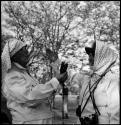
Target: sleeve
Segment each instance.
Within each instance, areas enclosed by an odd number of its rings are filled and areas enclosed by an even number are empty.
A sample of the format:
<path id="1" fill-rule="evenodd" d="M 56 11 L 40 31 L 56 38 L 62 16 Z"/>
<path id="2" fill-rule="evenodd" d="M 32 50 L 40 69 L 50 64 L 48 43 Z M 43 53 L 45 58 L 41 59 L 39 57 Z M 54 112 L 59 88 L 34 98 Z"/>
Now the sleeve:
<path id="1" fill-rule="evenodd" d="M 114 75 L 113 75 L 111 79 L 109 88 L 108 89 L 108 111 L 110 114 L 110 123 L 113 124 L 119 124 L 120 118 L 120 95 L 119 88 L 120 90 L 119 86 L 120 82 L 119 81 L 119 76 L 120 75 L 116 74 Z"/>
<path id="2" fill-rule="evenodd" d="M 106 81 L 107 85 L 105 88 L 106 88 L 106 92 L 107 98 L 106 96 L 107 104 L 107 108 L 100 108 L 100 111 L 101 115 L 99 117 L 99 123 L 102 124 L 105 122 L 105 124 L 119 124 L 120 122 L 120 97 L 119 93 L 120 95 L 119 88 L 120 90 L 119 86 L 120 82 L 119 84 L 119 78 L 118 74 L 114 75 L 110 74 L 112 75 L 110 75 L 107 77 L 105 83 Z"/>
<path id="3" fill-rule="evenodd" d="M 79 90 L 80 89 L 81 89 L 83 81 L 82 83 L 82 75 L 81 74 L 77 74 L 77 73 L 73 75 L 70 82 L 71 82 L 71 91 L 74 92 L 78 92 Z"/>
<path id="4" fill-rule="evenodd" d="M 27 101 L 35 100 L 40 99 L 40 100 L 43 99 L 48 98 L 52 94 L 55 89 L 57 89 L 57 88 L 59 84 L 58 80 L 56 78 L 52 78 L 51 80 L 44 84 L 39 84 L 34 87 L 31 86 L 30 81 L 30 80 L 25 79 L 20 73 L 16 72 L 13 73 L 8 76 L 7 75 L 6 84 L 8 94 L 14 98 L 15 99 L 21 102 L 22 103 L 26 102 Z"/>

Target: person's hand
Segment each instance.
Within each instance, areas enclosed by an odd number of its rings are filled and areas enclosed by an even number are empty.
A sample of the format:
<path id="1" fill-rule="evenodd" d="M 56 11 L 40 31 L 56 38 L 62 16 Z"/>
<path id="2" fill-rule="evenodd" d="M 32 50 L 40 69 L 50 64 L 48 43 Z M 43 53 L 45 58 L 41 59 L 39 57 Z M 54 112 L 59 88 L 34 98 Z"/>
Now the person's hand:
<path id="1" fill-rule="evenodd" d="M 68 76 L 67 72 L 66 72 L 62 74 L 56 74 L 56 77 L 61 85 L 64 85 L 64 82 L 67 80 Z"/>

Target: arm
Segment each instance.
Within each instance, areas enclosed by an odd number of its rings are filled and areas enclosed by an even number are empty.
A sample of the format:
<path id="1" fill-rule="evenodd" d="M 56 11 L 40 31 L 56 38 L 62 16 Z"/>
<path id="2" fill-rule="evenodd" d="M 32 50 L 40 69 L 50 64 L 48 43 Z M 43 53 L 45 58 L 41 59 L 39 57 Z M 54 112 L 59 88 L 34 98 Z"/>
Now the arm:
<path id="1" fill-rule="evenodd" d="M 78 73 L 75 73 L 70 79 L 71 91 L 73 92 L 77 92 L 81 89 L 82 85 L 82 75 Z"/>
<path id="2" fill-rule="evenodd" d="M 120 84 L 119 81 L 119 75 L 117 74 L 115 75 L 109 74 L 105 80 L 104 82 L 107 83 L 105 87 L 107 97 L 106 95 L 105 99 L 107 100 L 107 107 L 105 108 L 106 107 L 98 108 L 101 110 L 99 110 L 101 114 L 99 117 L 99 124 L 103 124 L 103 123 L 107 124 L 111 123 L 109 124 L 119 124 L 120 114 L 120 104 L 119 85 Z"/>
<path id="3" fill-rule="evenodd" d="M 7 91 L 9 94 L 10 95 L 18 101 L 21 101 L 19 102 L 23 103 L 27 101 L 35 100 L 40 99 L 44 99 L 50 96 L 55 89 L 57 89 L 57 88 L 59 84 L 58 80 L 56 78 L 52 78 L 51 80 L 44 84 L 38 84 L 37 86 L 33 87 L 31 86 L 30 81 L 31 83 L 30 79 L 28 79 L 23 76 L 18 72 L 13 72 L 7 76 L 6 79 L 6 85 Z"/>
<path id="4" fill-rule="evenodd" d="M 118 73 L 116 74 L 111 77 L 113 79 L 111 79 L 109 87 L 107 93 L 108 91 L 108 112 L 110 113 L 111 117 L 109 118 L 110 120 L 110 124 L 121 124 L 119 123 L 120 119 L 120 97 L 119 93 L 120 95 L 119 88 L 120 90 L 119 86 L 120 82 L 119 81 L 120 77 L 119 79 L 119 74 Z"/>

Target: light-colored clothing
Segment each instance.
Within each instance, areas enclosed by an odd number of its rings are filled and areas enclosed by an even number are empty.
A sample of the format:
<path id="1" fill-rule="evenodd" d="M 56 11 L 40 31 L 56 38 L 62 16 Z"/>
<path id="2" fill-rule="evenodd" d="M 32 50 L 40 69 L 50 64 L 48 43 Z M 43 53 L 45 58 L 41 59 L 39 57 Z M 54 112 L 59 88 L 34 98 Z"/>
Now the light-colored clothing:
<path id="1" fill-rule="evenodd" d="M 26 45 L 26 44 L 21 41 L 16 39 L 17 38 L 12 38 L 8 40 L 7 40 L 5 45 L 1 56 L 2 62 L 2 88 L 4 85 L 4 77 L 5 77 L 8 70 L 11 69 L 11 57 L 23 47 Z M 6 93 L 1 92 L 4 94 Z"/>
<path id="2" fill-rule="evenodd" d="M 14 124 L 43 124 L 41 125 L 46 124 L 52 124 L 52 118 L 47 118 L 49 119 L 44 119 L 40 120 L 42 119 L 38 120 L 25 121 L 17 122 L 19 121 L 14 121 Z"/>
<path id="3" fill-rule="evenodd" d="M 79 105 L 81 105 L 81 102 L 82 104 L 82 108 L 83 107 L 89 95 L 89 85 L 88 87 L 90 79 L 90 74 L 85 72 L 79 72 L 81 73 L 77 73 L 75 76 L 72 81 L 71 87 L 77 88 L 74 90 L 80 91 L 79 94 Z M 82 118 L 84 116 L 88 116 L 94 113 L 95 113 L 91 99 L 90 98 L 83 112 L 82 113 Z M 85 91 L 86 94 L 85 94 L 83 98 L 83 95 Z M 82 102 L 82 98 L 83 100 L 83 104 Z M 86 93 L 85 90 L 86 88 Z"/>
<path id="4" fill-rule="evenodd" d="M 113 50 L 110 48 L 109 48 L 107 44 L 102 42 L 97 41 L 96 43 L 96 47 L 94 61 L 93 72 L 98 75 L 101 76 L 112 63 L 113 65 L 103 78 L 99 83 L 94 93 L 95 101 L 98 108 L 101 114 L 100 116 L 99 114 L 99 124 L 119 124 L 119 120 L 120 116 L 119 113 L 120 107 L 119 100 L 120 102 L 119 95 L 119 65 L 117 64 L 118 58 L 118 53 Z"/>
<path id="5" fill-rule="evenodd" d="M 16 123 L 36 123 L 40 124 L 44 122 L 45 124 L 49 119 L 49 124 L 50 122 L 50 117 L 52 123 L 53 112 L 52 114 L 50 100 L 53 94 L 53 91 L 57 89 L 59 85 L 59 83 L 57 79 L 56 78 L 52 78 L 51 80 L 44 84 L 39 84 L 39 82 L 31 77 L 26 71 L 26 70 L 19 65 L 17 64 L 13 64 L 12 67 L 8 72 L 5 77 L 5 83 L 3 88 L 3 92 L 5 93 L 7 100 L 7 106 L 10 110 L 11 114 L 12 114 L 13 124 Z M 46 122 L 42 120 L 47 120 Z M 37 122 L 34 122 L 35 121 Z"/>
<path id="6" fill-rule="evenodd" d="M 93 72 L 98 75 L 102 75 L 109 66 L 114 62 L 116 62 L 117 59 L 118 61 L 118 56 L 117 52 L 116 52 L 110 48 L 109 48 L 107 44 L 103 42 L 97 41 L 96 43 L 96 47 L 94 61 Z"/>
<path id="7" fill-rule="evenodd" d="M 118 70 L 115 65 L 114 67 L 112 67 L 110 71 L 105 75 L 98 85 L 94 93 L 94 95 L 97 107 L 98 107 L 99 111 L 102 114 L 99 117 L 99 124 L 119 124 L 120 114 L 120 106 L 119 83 L 119 74 Z M 79 73 L 81 74 L 75 75 L 77 76 L 73 79 L 74 81 L 72 85 L 72 87 L 78 86 L 78 88 L 80 88 L 79 104 L 81 104 L 82 100 L 82 97 L 85 89 L 89 82 L 90 77 L 89 74 L 85 74 Z M 92 103 L 92 102 L 90 98 L 82 114 L 82 118 L 84 116 L 88 116 L 94 113 L 95 113 Z M 82 108 L 85 103 L 89 95 L 89 93 L 84 97 L 82 105 Z M 77 124 L 80 124 L 80 120 L 78 118 Z M 89 87 L 88 86 L 88 91 L 89 91 Z M 78 80 L 77 78 L 78 76 Z"/>
<path id="8" fill-rule="evenodd" d="M 99 123 L 102 124 L 119 124 L 120 118 L 119 120 L 120 116 L 120 103 L 119 86 L 119 73 L 114 70 L 115 67 L 112 67 L 111 69 L 100 82 L 97 87 L 94 94 L 95 99 L 96 103 L 97 106 L 101 114 L 99 117 Z"/>
<path id="9" fill-rule="evenodd" d="M 115 51 L 109 48 L 105 43 L 99 42 L 97 40 L 96 44 L 96 48 L 95 53 L 93 70 L 92 75 L 93 73 L 92 77 L 90 77 L 91 75 L 92 74 L 88 75 L 85 74 L 81 76 L 81 74 L 78 80 L 76 80 L 75 84 L 80 84 L 80 100 L 79 104 L 81 104 L 82 100 L 82 97 L 85 90 L 86 86 L 88 86 L 90 79 L 91 81 L 90 85 L 91 84 L 92 85 L 99 79 L 101 75 L 103 75 L 110 65 L 113 64 L 113 65 L 103 78 L 102 78 L 94 92 L 94 96 L 97 107 L 98 108 L 100 113 L 99 118 L 99 124 L 119 124 L 120 112 L 120 106 L 119 101 L 120 103 L 119 94 L 119 65 L 117 64 L 118 56 L 116 52 L 115 54 Z M 82 114 L 82 118 L 83 116 L 87 116 L 94 113 L 94 110 L 93 105 L 91 99 L 90 99 L 87 104 Z M 89 95 L 89 92 L 83 99 L 82 108 Z M 87 90 L 88 92 L 89 90 L 89 86 Z M 73 84 L 72 86 L 74 86 Z M 79 123 L 79 120 L 78 121 Z"/>

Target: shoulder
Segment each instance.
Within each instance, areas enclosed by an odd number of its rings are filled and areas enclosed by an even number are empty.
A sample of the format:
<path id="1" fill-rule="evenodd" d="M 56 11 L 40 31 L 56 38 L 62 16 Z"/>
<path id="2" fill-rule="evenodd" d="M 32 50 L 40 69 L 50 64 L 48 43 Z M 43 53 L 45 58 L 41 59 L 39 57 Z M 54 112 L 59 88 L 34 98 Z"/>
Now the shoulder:
<path id="1" fill-rule="evenodd" d="M 21 72 L 11 69 L 11 71 L 10 69 L 6 75 L 4 81 L 6 86 L 7 85 L 9 88 L 14 87 L 21 86 L 25 85 L 26 81 L 25 77 L 21 74 Z"/>
<path id="2" fill-rule="evenodd" d="M 15 69 L 12 69 L 8 70 L 8 71 L 5 77 L 5 82 L 7 80 L 11 80 L 19 78 L 22 78 L 23 76 L 21 72 L 21 71 Z"/>

